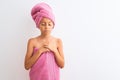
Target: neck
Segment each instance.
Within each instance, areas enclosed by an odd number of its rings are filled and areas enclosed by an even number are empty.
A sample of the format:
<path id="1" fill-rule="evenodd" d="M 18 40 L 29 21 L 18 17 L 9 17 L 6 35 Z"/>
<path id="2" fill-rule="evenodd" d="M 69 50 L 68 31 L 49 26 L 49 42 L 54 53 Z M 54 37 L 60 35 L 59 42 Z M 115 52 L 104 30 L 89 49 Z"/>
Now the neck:
<path id="1" fill-rule="evenodd" d="M 44 38 L 48 38 L 52 36 L 49 34 L 42 34 L 41 32 L 41 37 Z"/>

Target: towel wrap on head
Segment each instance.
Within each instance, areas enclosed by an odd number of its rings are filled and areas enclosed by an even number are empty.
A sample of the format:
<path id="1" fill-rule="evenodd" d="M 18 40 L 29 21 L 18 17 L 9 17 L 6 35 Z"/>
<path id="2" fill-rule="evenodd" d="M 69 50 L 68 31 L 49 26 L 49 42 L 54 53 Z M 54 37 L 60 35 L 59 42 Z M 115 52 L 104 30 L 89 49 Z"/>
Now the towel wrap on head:
<path id="1" fill-rule="evenodd" d="M 43 17 L 48 18 L 52 21 L 55 26 L 55 17 L 52 11 L 52 8 L 47 4 L 43 2 L 41 3 L 39 3 L 34 6 L 31 11 L 31 15 L 36 24 L 37 27 L 39 27 L 40 22 Z"/>

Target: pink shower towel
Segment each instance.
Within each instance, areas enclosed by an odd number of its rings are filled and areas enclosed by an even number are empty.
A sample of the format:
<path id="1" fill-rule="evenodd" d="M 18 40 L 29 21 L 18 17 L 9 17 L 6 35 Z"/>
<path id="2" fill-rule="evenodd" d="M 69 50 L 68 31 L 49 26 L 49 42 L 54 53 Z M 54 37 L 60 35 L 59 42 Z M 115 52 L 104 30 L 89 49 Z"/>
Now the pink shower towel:
<path id="1" fill-rule="evenodd" d="M 45 17 L 50 19 L 53 23 L 55 26 L 55 19 L 54 15 L 52 11 L 52 8 L 47 4 L 43 2 L 41 3 L 39 3 L 34 6 L 31 11 L 31 15 L 36 24 L 37 27 L 39 27 L 39 24 L 42 18 Z"/>
<path id="2" fill-rule="evenodd" d="M 29 74 L 30 76 L 30 80 L 60 80 L 59 73 L 59 68 L 57 64 L 56 63 L 54 55 L 52 51 L 46 51 L 48 52 L 43 52 L 37 61 L 32 67 Z M 34 54 L 35 52 L 36 51 L 39 49 L 35 48 L 34 48 Z"/>

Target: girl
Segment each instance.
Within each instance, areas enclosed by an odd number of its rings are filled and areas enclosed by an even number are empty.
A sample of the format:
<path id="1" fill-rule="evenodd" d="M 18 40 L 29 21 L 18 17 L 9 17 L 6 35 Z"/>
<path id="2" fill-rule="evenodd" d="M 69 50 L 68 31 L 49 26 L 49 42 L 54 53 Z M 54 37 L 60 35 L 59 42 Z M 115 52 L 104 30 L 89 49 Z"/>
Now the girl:
<path id="1" fill-rule="evenodd" d="M 38 36 L 34 38 L 29 39 L 28 42 L 26 54 L 25 59 L 25 63 L 24 65 L 26 70 L 29 70 L 30 68 L 29 76 L 30 74 L 30 80 L 59 80 L 59 68 L 63 68 L 64 66 L 64 56 L 62 43 L 61 39 L 53 37 L 51 34 L 51 32 L 53 29 L 55 25 L 55 20 L 54 15 L 51 8 L 48 4 L 44 3 L 39 3 L 32 8 L 31 13 L 32 17 L 35 22 L 38 29 L 40 30 L 41 34 Z"/>

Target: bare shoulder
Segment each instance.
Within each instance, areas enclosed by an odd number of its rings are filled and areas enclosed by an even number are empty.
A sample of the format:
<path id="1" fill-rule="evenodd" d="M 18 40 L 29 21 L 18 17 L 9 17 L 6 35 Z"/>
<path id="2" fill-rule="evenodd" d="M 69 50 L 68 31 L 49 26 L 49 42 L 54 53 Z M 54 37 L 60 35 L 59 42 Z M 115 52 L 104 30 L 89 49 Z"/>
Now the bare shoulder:
<path id="1" fill-rule="evenodd" d="M 28 45 L 31 44 L 29 45 L 34 45 L 36 41 L 37 37 L 33 38 L 30 38 L 28 41 Z"/>
<path id="2" fill-rule="evenodd" d="M 62 40 L 59 38 L 57 38 L 57 43 L 62 44 Z"/>
<path id="3" fill-rule="evenodd" d="M 54 39 L 58 45 L 62 45 L 62 40 L 60 38 L 54 37 Z"/>

